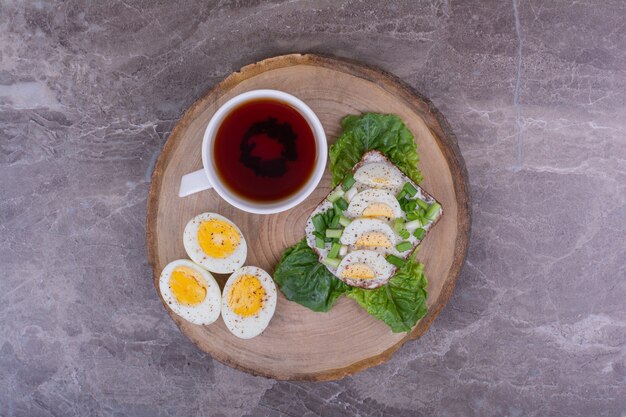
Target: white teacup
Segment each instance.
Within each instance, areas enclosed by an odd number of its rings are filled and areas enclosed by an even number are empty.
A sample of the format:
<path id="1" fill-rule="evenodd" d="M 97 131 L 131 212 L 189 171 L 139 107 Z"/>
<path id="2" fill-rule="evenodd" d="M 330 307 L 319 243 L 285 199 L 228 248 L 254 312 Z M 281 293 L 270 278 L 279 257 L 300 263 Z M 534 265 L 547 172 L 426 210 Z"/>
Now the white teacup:
<path id="1" fill-rule="evenodd" d="M 261 214 L 268 214 L 282 212 L 295 206 L 308 197 L 318 184 L 323 175 L 327 159 L 327 140 L 321 123 L 313 111 L 302 101 L 296 97 L 287 93 L 275 90 L 264 89 L 245 92 L 229 100 L 218 109 L 209 122 L 205 131 L 202 146 L 202 153 L 203 169 L 193 172 L 182 177 L 179 191 L 179 197 L 184 197 L 194 193 L 212 188 L 225 200 L 232 205 L 246 212 Z M 231 111 L 246 102 L 259 99 L 268 99 L 280 101 L 289 105 L 299 112 L 309 124 L 316 143 L 316 159 L 313 173 L 297 192 L 282 200 L 267 202 L 255 202 L 242 198 L 224 186 L 216 173 L 213 148 L 214 141 L 218 130 L 222 122 Z"/>

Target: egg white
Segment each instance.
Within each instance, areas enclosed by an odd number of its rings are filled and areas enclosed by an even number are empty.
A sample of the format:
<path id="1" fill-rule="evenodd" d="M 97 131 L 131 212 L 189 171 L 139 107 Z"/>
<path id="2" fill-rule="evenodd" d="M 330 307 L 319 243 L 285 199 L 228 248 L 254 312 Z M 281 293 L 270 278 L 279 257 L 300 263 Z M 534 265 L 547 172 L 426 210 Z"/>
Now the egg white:
<path id="1" fill-rule="evenodd" d="M 196 216 L 189 221 L 184 229 L 183 238 L 183 244 L 188 255 L 193 261 L 212 272 L 219 273 L 231 273 L 242 266 L 245 262 L 247 254 L 247 245 L 244 237 L 241 231 L 233 222 L 221 215 L 214 213 L 203 213 Z M 216 219 L 227 223 L 233 226 L 239 235 L 240 239 L 240 243 L 232 254 L 224 258 L 216 258 L 208 256 L 202 249 L 197 238 L 199 227 L 202 222 L 211 219 Z"/>
<path id="2" fill-rule="evenodd" d="M 198 325 L 207 325 L 216 321 L 220 314 L 221 306 L 221 293 L 218 284 L 210 273 L 196 264 L 188 260 L 180 260 L 171 261 L 163 270 L 160 276 L 159 283 L 159 289 L 165 303 L 174 313 L 189 322 Z M 170 277 L 175 268 L 182 266 L 195 270 L 205 280 L 206 290 L 206 297 L 202 302 L 194 306 L 189 306 L 178 303 L 172 292 L 170 285 Z"/>
<path id="3" fill-rule="evenodd" d="M 237 270 L 230 276 L 225 285 L 222 295 L 222 317 L 227 328 L 234 335 L 242 339 L 249 339 L 258 336 L 266 329 L 274 314 L 277 301 L 277 294 L 274 282 L 268 273 L 262 269 L 254 266 L 246 266 Z M 228 304 L 228 297 L 231 289 L 239 277 L 250 274 L 256 276 L 261 283 L 265 291 L 265 300 L 260 310 L 254 316 L 242 317 L 231 310 Z"/>

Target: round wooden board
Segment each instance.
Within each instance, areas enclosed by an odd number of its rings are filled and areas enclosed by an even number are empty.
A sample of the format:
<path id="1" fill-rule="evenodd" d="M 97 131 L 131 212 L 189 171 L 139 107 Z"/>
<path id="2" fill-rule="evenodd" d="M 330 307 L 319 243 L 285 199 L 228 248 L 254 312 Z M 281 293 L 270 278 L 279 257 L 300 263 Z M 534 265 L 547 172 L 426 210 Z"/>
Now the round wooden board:
<path id="1" fill-rule="evenodd" d="M 467 173 L 454 136 L 446 121 L 431 103 L 395 77 L 356 63 L 323 56 L 293 54 L 268 59 L 245 67 L 225 79 L 187 110 L 171 134 L 157 162 L 152 178 L 147 208 L 147 248 L 157 290 L 160 272 L 168 262 L 187 257 L 181 240 L 186 221 L 202 212 L 216 212 L 234 221 L 241 229 L 248 243 L 247 265 L 257 265 L 272 274 L 283 250 L 303 238 L 305 221 L 310 213 L 329 191 L 330 175 L 327 171 L 319 186 L 307 200 L 291 210 L 275 215 L 254 215 L 237 210 L 225 202 L 211 189 L 182 199 L 177 196 L 181 176 L 201 168 L 201 144 L 206 125 L 218 107 L 233 96 L 249 90 L 264 88 L 277 89 L 293 94 L 307 103 L 318 115 L 332 144 L 340 131 L 340 121 L 344 115 L 366 112 L 395 113 L 403 119 L 415 136 L 421 159 L 420 167 L 425 178 L 421 186 L 443 204 L 445 215 L 423 242 L 418 257 L 424 263 L 429 284 L 428 313 L 409 334 L 393 334 L 385 324 L 370 316 L 353 301 L 344 297 L 327 313 L 316 313 L 285 299 L 280 292 L 275 316 L 263 334 L 251 340 L 241 340 L 229 333 L 221 319 L 209 326 L 192 325 L 176 316 L 164 305 L 180 329 L 202 350 L 221 362 L 250 373 L 280 379 L 332 380 L 386 361 L 404 342 L 424 334 L 450 296 L 464 261 L 470 233 L 470 209 Z M 215 275 L 222 286 L 227 276 Z"/>

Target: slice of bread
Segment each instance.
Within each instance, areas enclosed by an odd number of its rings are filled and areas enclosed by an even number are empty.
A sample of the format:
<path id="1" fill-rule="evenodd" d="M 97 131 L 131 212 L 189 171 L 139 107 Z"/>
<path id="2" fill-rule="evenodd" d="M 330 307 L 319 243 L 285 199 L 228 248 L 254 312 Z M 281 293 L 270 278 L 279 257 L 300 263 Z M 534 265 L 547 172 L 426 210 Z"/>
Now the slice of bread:
<path id="1" fill-rule="evenodd" d="M 382 153 L 378 151 L 368 151 L 352 169 L 353 174 L 362 166 L 372 163 L 383 163 L 394 176 L 401 175 L 402 182 L 398 187 L 386 188 L 396 196 L 406 182 L 410 183 L 417 191 L 415 196 L 430 205 L 438 202 L 432 196 L 427 193 L 400 170 Z M 324 249 L 316 246 L 315 228 L 313 222 L 313 217 L 320 213 L 324 213 L 333 209 L 333 205 L 326 197 L 312 212 L 306 223 L 305 230 L 307 243 L 317 254 L 320 260 L 326 259 L 331 248 L 331 243 L 325 243 Z M 328 270 L 348 285 L 369 289 L 377 288 L 387 283 L 391 276 L 395 274 L 398 268 L 393 265 L 393 271 L 390 277 L 366 279 L 357 279 L 338 276 L 336 268 L 324 264 Z M 425 237 L 420 240 L 411 233 L 409 238 L 403 239 L 396 233 L 397 240 L 411 242 L 412 248 L 401 253 L 394 247 L 384 250 L 380 248 L 374 249 L 386 255 L 393 255 L 403 259 L 408 259 Z M 440 209 L 437 216 L 421 227 L 427 234 L 430 230 L 439 220 L 443 214 L 443 209 Z M 372 188 L 358 182 L 354 185 L 358 192 Z M 329 195 L 343 186 L 340 184 L 329 193 Z M 349 247 L 349 251 L 360 249 L 357 247 Z M 393 220 L 387 222 L 393 229 Z M 402 212 L 402 216 L 406 222 L 406 213 Z"/>

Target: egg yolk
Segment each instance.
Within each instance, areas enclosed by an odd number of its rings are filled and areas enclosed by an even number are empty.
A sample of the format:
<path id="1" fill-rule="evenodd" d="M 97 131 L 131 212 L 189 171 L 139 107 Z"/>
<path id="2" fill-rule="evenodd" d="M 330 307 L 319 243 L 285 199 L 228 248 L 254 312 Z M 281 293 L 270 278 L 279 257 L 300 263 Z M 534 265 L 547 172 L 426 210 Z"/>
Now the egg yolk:
<path id="1" fill-rule="evenodd" d="M 376 184 L 378 184 L 385 185 L 389 183 L 389 181 L 387 178 L 383 177 L 373 177 L 375 178 L 371 178 L 371 181 Z"/>
<path id="2" fill-rule="evenodd" d="M 342 276 L 345 278 L 360 279 L 371 279 L 375 277 L 374 271 L 369 265 L 362 263 L 357 263 L 346 266 L 342 272 Z"/>
<path id="3" fill-rule="evenodd" d="M 218 219 L 209 219 L 211 220 L 202 221 L 198 229 L 197 238 L 200 246 L 206 255 L 213 258 L 224 258 L 230 256 L 240 244 L 240 236 L 238 231 L 233 225 Z"/>
<path id="4" fill-rule="evenodd" d="M 372 203 L 367 206 L 363 211 L 362 215 L 366 217 L 386 217 L 390 218 L 394 217 L 392 208 L 388 205 L 383 203 Z"/>
<path id="5" fill-rule="evenodd" d="M 265 290 L 259 279 L 255 275 L 244 274 L 232 286 L 228 295 L 228 307 L 236 314 L 242 317 L 246 317 L 254 315 L 263 307 L 265 296 Z"/>
<path id="6" fill-rule="evenodd" d="M 355 243 L 357 246 L 372 247 L 379 247 L 388 248 L 392 246 L 392 243 L 387 235 L 383 233 L 379 232 L 366 232 L 359 236 Z"/>
<path id="7" fill-rule="evenodd" d="M 182 266 L 174 269 L 170 276 L 170 286 L 173 295 L 178 303 L 189 306 L 194 306 L 200 304 L 206 297 L 207 290 L 204 278 L 196 271 L 191 268 Z"/>

